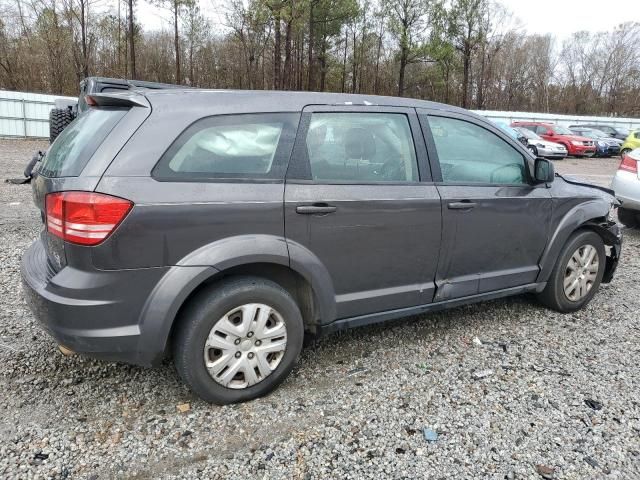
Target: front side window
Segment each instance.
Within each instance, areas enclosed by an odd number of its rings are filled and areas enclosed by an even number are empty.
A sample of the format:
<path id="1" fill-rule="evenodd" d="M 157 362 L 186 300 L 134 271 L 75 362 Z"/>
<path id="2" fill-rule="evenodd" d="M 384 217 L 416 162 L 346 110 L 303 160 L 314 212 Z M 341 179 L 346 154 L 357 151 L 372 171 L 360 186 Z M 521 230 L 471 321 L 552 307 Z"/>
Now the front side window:
<path id="1" fill-rule="evenodd" d="M 510 145 L 492 132 L 467 121 L 450 118 L 430 116 L 428 119 L 438 155 L 443 181 L 447 183 L 514 184 L 526 184 L 525 163 L 523 155 Z"/>
<path id="2" fill-rule="evenodd" d="M 306 139 L 306 144 L 312 179 L 319 182 L 328 181 L 363 183 L 372 182 L 411 182 L 418 181 L 418 173 L 415 149 L 407 115 L 392 113 L 361 113 L 357 112 L 341 113 L 316 112 L 312 114 L 309 128 Z"/>
<path id="3" fill-rule="evenodd" d="M 177 139 L 163 156 L 153 172 L 154 176 L 166 179 L 213 178 L 240 179 L 244 178 L 263 179 L 282 179 L 291 150 L 299 116 L 295 114 L 274 114 L 223 115 L 205 118 L 188 127 Z"/>

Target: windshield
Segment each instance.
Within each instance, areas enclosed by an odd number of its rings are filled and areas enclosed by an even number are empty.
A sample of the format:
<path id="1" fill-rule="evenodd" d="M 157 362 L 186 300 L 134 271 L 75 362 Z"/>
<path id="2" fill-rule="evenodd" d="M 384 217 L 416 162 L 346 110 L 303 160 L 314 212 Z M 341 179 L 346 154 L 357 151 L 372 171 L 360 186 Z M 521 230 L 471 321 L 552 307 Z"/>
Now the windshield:
<path id="1" fill-rule="evenodd" d="M 81 114 L 60 133 L 45 155 L 38 173 L 47 177 L 61 177 L 78 176 L 84 168 L 93 154 L 118 122 L 126 113 L 126 109 L 93 108 Z"/>
<path id="2" fill-rule="evenodd" d="M 557 125 L 558 126 L 554 126 L 553 129 L 554 130 L 556 134 L 565 135 L 574 135 L 574 133 L 572 131 L 565 127 Z"/>
<path id="3" fill-rule="evenodd" d="M 516 128 L 517 131 L 528 139 L 535 140 L 542 140 L 542 138 L 534 132 L 525 128 Z"/>

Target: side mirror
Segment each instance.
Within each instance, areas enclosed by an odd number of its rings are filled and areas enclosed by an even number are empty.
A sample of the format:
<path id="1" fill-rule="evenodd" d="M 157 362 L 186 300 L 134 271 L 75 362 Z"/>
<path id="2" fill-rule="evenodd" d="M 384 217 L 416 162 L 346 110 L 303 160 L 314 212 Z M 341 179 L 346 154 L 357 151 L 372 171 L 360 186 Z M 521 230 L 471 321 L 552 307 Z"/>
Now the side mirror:
<path id="1" fill-rule="evenodd" d="M 542 158 L 536 158 L 534 166 L 535 175 L 535 179 L 536 183 L 549 183 L 554 181 L 555 175 L 555 171 L 554 166 L 552 162 L 546 159 Z"/>

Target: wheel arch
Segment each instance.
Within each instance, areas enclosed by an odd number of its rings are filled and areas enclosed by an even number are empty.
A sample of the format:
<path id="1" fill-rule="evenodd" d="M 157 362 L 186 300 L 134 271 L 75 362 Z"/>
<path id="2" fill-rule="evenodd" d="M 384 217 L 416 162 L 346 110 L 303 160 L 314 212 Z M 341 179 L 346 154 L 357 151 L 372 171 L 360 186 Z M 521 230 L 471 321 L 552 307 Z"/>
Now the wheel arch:
<path id="1" fill-rule="evenodd" d="M 617 239 L 607 228 L 608 223 L 607 219 L 608 207 L 600 200 L 592 200 L 579 204 L 568 211 L 559 223 L 552 235 L 550 240 L 542 255 L 539 263 L 540 267 L 540 272 L 538 276 L 537 282 L 543 283 L 548 281 L 559 254 L 564 246 L 572 235 L 579 230 L 588 230 L 593 231 L 601 237 L 605 245 L 611 246 L 616 243 Z M 607 256 L 607 269 L 609 269 L 610 260 Z M 607 273 L 605 270 L 605 278 Z"/>
<path id="2" fill-rule="evenodd" d="M 288 244 L 284 238 L 264 235 L 252 235 L 225 239 L 203 247 L 184 258 L 167 272 L 148 298 L 142 313 L 140 322 L 141 328 L 140 349 L 144 364 L 157 364 L 165 356 L 174 327 L 179 320 L 181 311 L 198 293 L 227 278 L 242 276 L 260 277 L 273 281 L 289 292 L 295 300 L 301 310 L 306 330 L 316 333 L 317 325 L 335 320 L 336 310 L 334 289 L 327 271 L 312 253 L 303 247 L 294 246 L 290 261 Z M 145 347 L 156 345 L 156 350 L 148 351 Z M 159 344 L 164 348 L 157 352 Z"/>

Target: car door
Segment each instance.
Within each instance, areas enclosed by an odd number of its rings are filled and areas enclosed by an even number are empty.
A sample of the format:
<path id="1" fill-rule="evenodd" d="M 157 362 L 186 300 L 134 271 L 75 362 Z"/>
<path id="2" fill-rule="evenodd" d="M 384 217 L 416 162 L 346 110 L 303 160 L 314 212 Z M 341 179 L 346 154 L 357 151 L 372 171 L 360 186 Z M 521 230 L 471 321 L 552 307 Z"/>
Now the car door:
<path id="1" fill-rule="evenodd" d="M 292 263 L 301 262 L 313 263 L 328 275 L 335 298 L 336 315 L 338 319 L 425 304 L 432 301 L 435 289 L 434 280 L 440 247 L 441 225 L 441 208 L 439 195 L 431 180 L 424 143 L 415 109 L 369 106 L 311 106 L 304 109 L 303 115 L 285 185 L 285 229 Z M 321 319 L 326 323 L 334 319 Z M 318 285 L 314 288 L 328 288 Z"/>
<path id="2" fill-rule="evenodd" d="M 436 278 L 436 302 L 534 283 L 539 271 L 538 263 L 547 242 L 552 205 L 551 197 L 545 185 L 533 185 L 529 166 L 522 147 L 488 123 L 466 114 L 446 114 L 439 111 L 419 110 L 419 117 L 427 142 L 433 175 L 443 203 L 443 234 L 442 247 Z"/>

